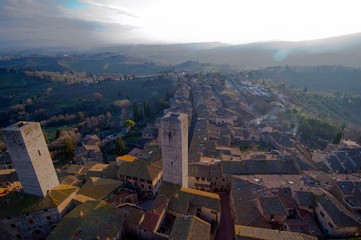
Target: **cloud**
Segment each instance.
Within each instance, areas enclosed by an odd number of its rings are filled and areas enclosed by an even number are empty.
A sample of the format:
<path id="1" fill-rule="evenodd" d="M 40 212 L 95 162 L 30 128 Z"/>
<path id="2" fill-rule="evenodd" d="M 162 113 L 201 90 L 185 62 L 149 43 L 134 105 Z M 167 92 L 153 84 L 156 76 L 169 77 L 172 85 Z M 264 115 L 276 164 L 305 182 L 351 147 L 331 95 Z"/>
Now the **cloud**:
<path id="1" fill-rule="evenodd" d="M 127 23 L 120 17 L 115 17 L 115 14 L 105 14 L 105 11 L 111 11 L 117 15 L 132 17 L 134 16 L 125 10 L 110 5 L 92 4 L 88 1 L 70 6 L 68 5 L 67 1 L 55 0 L 3 0 L 0 6 L 0 37 L 3 49 L 10 46 L 15 47 L 62 47 L 87 48 L 99 46 L 112 43 L 128 43 L 139 37 L 136 33 L 136 28 Z M 18 42 L 22 46 L 16 46 Z"/>
<path id="2" fill-rule="evenodd" d="M 105 10 L 111 11 L 117 14 L 121 15 L 125 15 L 131 17 L 136 17 L 136 15 L 129 10 L 118 6 L 110 3 L 100 3 L 90 0 L 82 0 L 86 3 L 90 5 L 92 5 L 98 8 L 98 9 L 101 8 Z"/>

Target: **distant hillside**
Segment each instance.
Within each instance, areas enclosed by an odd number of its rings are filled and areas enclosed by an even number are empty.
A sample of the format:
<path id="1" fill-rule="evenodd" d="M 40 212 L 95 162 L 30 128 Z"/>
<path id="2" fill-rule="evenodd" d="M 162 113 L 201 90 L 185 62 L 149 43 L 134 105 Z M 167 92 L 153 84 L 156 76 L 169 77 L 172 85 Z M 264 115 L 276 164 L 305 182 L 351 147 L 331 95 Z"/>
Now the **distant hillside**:
<path id="1" fill-rule="evenodd" d="M 216 42 L 193 43 L 177 44 L 161 44 L 149 45 L 143 44 L 129 45 L 116 45 L 89 50 L 78 50 L 76 54 L 82 53 L 87 54 L 102 54 L 106 53 L 122 55 L 128 58 L 136 58 L 144 60 L 146 62 L 152 62 L 158 65 L 176 65 L 188 61 L 199 61 L 204 63 L 227 64 L 244 69 L 249 69 L 262 67 L 291 65 L 296 66 L 335 65 L 341 65 L 353 67 L 361 67 L 361 33 L 347 35 L 318 40 L 295 42 L 262 42 L 236 45 L 232 45 Z M 58 48 L 50 48 L 45 46 L 41 50 L 39 47 L 32 49 L 21 49 L 13 50 L 13 53 L 19 54 L 29 54 L 33 53 L 42 54 L 65 54 L 72 55 L 76 52 L 75 49 Z M 10 52 L 6 51 L 0 47 L 0 52 L 10 54 Z"/>
<path id="2" fill-rule="evenodd" d="M 206 42 L 204 43 L 196 43 L 174 44 L 152 45 L 145 45 L 141 44 L 137 45 L 123 45 L 115 46 L 104 48 L 96 49 L 95 52 L 104 52 L 115 53 L 125 55 L 129 57 L 136 58 L 140 58 L 146 61 L 151 61 L 159 64 L 174 65 L 183 63 L 190 60 L 194 60 L 193 54 L 194 56 L 198 51 L 214 49 L 219 47 L 228 46 L 227 44 L 216 42 Z"/>
<path id="3" fill-rule="evenodd" d="M 329 65 L 342 65 L 356 67 L 361 67 L 361 33 L 319 40 L 299 42 L 274 42 L 256 43 L 241 45 L 227 46 L 206 50 L 201 50 L 193 54 L 194 59 L 201 61 L 220 63 L 225 63 L 239 67 L 246 68 L 252 68 L 272 66 L 283 66 L 287 65 L 300 66 Z"/>
<path id="4" fill-rule="evenodd" d="M 341 93 L 351 93 L 361 95 L 361 69 L 339 66 L 318 66 L 316 67 L 270 67 L 258 70 L 244 71 L 243 75 L 245 79 L 256 80 L 266 79 L 286 84 L 290 86 L 303 89 L 306 88 L 310 91 L 315 91 Z"/>
<path id="5" fill-rule="evenodd" d="M 229 45 L 215 42 L 211 43 L 199 43 L 164 45 L 122 45 L 99 49 L 96 51 L 106 51 L 144 59 L 164 64 L 178 64 L 189 60 L 220 64 L 227 64 L 242 68 L 255 68 L 271 66 L 280 66 L 289 65 L 300 66 L 323 65 L 342 65 L 356 67 L 361 67 L 361 33 L 312 41 L 294 42 L 265 42 L 236 45 Z"/>

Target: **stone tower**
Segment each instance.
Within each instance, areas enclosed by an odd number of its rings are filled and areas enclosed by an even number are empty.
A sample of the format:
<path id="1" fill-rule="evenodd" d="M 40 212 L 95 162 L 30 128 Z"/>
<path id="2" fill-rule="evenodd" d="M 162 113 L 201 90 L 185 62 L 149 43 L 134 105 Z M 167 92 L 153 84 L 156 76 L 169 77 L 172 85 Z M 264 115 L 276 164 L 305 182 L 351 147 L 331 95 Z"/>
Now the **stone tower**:
<path id="1" fill-rule="evenodd" d="M 44 197 L 48 191 L 59 184 L 59 181 L 53 165 L 52 160 L 47 147 L 40 124 L 37 122 L 19 122 L 4 129 L 3 130 L 5 142 L 8 148 L 18 176 L 20 181 L 22 184 L 24 192 L 34 195 Z"/>
<path id="2" fill-rule="evenodd" d="M 161 120 L 161 130 L 160 134 L 161 140 L 162 157 L 163 177 L 163 181 L 181 185 L 183 187 L 188 187 L 188 118 L 187 114 L 168 112 Z"/>

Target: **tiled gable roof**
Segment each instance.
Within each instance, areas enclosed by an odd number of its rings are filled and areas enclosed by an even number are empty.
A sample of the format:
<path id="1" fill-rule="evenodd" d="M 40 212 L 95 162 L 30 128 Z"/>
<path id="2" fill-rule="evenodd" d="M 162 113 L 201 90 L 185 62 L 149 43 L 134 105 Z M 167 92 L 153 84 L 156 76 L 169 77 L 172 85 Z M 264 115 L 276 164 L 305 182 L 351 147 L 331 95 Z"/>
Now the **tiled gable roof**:
<path id="1" fill-rule="evenodd" d="M 317 200 L 318 204 L 320 204 L 324 210 L 330 217 L 335 224 L 339 227 L 348 227 L 352 226 L 357 227 L 355 226 L 361 227 L 361 225 L 349 211 L 333 196 L 330 194 L 325 194 L 325 195 L 318 197 Z"/>
<path id="2" fill-rule="evenodd" d="M 125 214 L 120 210 L 113 207 L 109 204 L 103 201 L 95 200 L 90 200 L 78 206 L 65 216 L 54 229 L 48 238 L 49 240 L 62 239 L 113 239 L 121 229 L 125 220 Z"/>
<path id="3" fill-rule="evenodd" d="M 150 162 L 140 159 L 139 159 L 132 162 L 125 162 L 120 166 L 118 171 L 117 174 L 121 176 L 133 177 L 150 181 L 152 181 L 160 174 L 162 170 L 161 165 L 161 161 Z"/>
<path id="4" fill-rule="evenodd" d="M 210 224 L 206 222 L 195 216 L 178 216 L 175 221 L 169 237 L 169 240 L 208 240 L 210 236 L 210 232 L 211 228 Z"/>
<path id="5" fill-rule="evenodd" d="M 110 194 L 110 193 L 116 189 L 121 186 L 122 183 L 119 181 L 111 179 L 91 177 L 81 188 L 79 191 L 79 194 L 82 194 L 89 197 L 100 200 L 104 198 Z"/>

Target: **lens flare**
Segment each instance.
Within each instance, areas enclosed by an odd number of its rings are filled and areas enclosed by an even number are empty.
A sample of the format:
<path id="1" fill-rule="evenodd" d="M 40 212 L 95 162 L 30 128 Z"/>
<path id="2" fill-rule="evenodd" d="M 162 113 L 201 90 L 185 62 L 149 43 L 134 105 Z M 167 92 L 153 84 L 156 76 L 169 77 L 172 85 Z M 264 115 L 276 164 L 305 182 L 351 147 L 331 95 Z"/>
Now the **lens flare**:
<path id="1" fill-rule="evenodd" d="M 285 50 L 279 50 L 274 54 L 273 59 L 276 62 L 280 62 L 286 59 L 288 55 L 288 52 Z"/>

